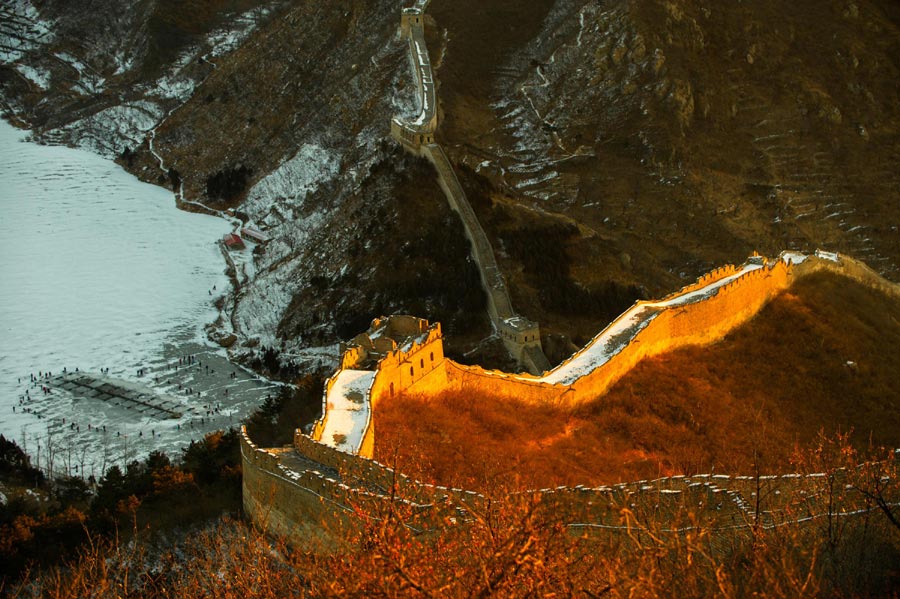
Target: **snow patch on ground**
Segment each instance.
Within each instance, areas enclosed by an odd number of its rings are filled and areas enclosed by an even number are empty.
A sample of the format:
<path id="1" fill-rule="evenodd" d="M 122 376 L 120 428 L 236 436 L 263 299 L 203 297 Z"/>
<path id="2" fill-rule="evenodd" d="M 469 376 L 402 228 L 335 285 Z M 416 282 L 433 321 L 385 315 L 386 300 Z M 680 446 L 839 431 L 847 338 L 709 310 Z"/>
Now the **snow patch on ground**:
<path id="1" fill-rule="evenodd" d="M 207 41 L 213 48 L 208 55 L 215 57 L 230 53 L 239 47 L 252 33 L 257 27 L 260 21 L 272 12 L 270 7 L 258 7 L 239 16 L 232 24 L 231 28 L 215 31 L 209 36 Z"/>
<path id="2" fill-rule="evenodd" d="M 117 49 L 114 56 L 114 60 L 117 67 L 113 75 L 118 76 L 131 71 L 135 66 L 138 60 L 138 55 L 134 52 L 132 47 L 126 47 Z"/>
<path id="3" fill-rule="evenodd" d="M 290 359 L 294 362 L 315 370 L 334 370 L 338 367 L 340 354 L 340 344 L 331 344 L 333 345 L 291 348 L 287 351 L 283 351 L 280 355 L 284 358 Z"/>
<path id="4" fill-rule="evenodd" d="M 198 83 L 192 79 L 182 76 L 179 72 L 172 72 L 167 75 L 158 81 L 156 87 L 153 91 L 154 95 L 164 100 L 175 100 L 181 103 L 186 102 L 193 94 Z"/>
<path id="5" fill-rule="evenodd" d="M 46 69 L 38 68 L 22 64 L 18 64 L 15 69 L 19 72 L 35 85 L 43 90 L 48 90 L 50 83 L 51 75 Z"/>
<path id="6" fill-rule="evenodd" d="M 247 338 L 257 338 L 263 346 L 280 347 L 282 343 L 277 336 L 278 326 L 297 291 L 303 283 L 302 276 L 297 274 L 310 270 L 304 263 L 305 255 L 298 255 L 298 250 L 309 245 L 311 237 L 323 227 L 328 218 L 328 213 L 319 210 L 306 217 L 298 217 L 289 222 L 281 223 L 267 231 L 272 240 L 268 243 L 264 254 L 253 256 L 254 262 L 252 267 L 255 277 L 239 295 L 233 318 L 238 334 Z M 299 337 L 291 340 L 291 350 L 299 346 L 303 341 Z"/>
<path id="7" fill-rule="evenodd" d="M 331 179 L 337 175 L 340 165 L 340 157 L 317 143 L 305 143 L 296 154 L 256 184 L 250 191 L 244 206 L 246 211 L 253 216 L 264 216 L 273 202 L 289 202 L 296 206 L 301 204 L 306 195 L 316 190 L 323 181 Z"/>
<path id="8" fill-rule="evenodd" d="M 52 22 L 43 19 L 38 11 L 29 0 L 13 0 L 0 7 L 0 36 L 3 42 L 0 46 L 0 64 L 10 64 L 23 58 L 25 54 L 42 46 L 54 42 L 55 36 L 52 31 Z M 14 30 L 18 35 L 10 35 Z"/>
<path id="9" fill-rule="evenodd" d="M 158 80 L 148 93 L 163 100 L 174 100 L 180 103 L 186 102 L 193 94 L 195 89 L 199 83 L 183 72 L 188 65 L 197 60 L 200 50 L 196 45 L 181 53 L 165 75 Z"/>
<path id="10" fill-rule="evenodd" d="M 277 272 L 257 277 L 253 285 L 249 286 L 241 296 L 236 314 L 239 330 L 248 336 L 258 338 L 263 346 L 278 347 L 277 328 L 285 311 L 289 305 L 293 296 L 291 283 L 282 279 Z"/>
<path id="11" fill-rule="evenodd" d="M 167 74 L 158 81 L 151 93 L 162 99 L 175 100 L 181 103 L 186 102 L 193 94 L 200 82 L 184 74 L 185 67 L 196 61 L 204 61 L 230 53 L 240 47 L 258 26 L 261 21 L 272 12 L 270 7 L 259 7 L 237 17 L 228 28 L 219 29 L 209 34 L 203 44 L 196 45 L 181 54 Z"/>
<path id="12" fill-rule="evenodd" d="M 787 264 L 792 265 L 801 264 L 807 260 L 808 256 L 804 254 L 796 252 L 786 252 L 781 253 L 781 258 Z"/>
<path id="13" fill-rule="evenodd" d="M 59 130 L 77 134 L 79 147 L 92 151 L 108 158 L 114 158 L 120 155 L 125 148 L 134 148 L 142 143 L 148 131 L 154 128 L 164 114 L 163 108 L 149 101 L 140 101 L 129 104 L 112 107 L 70 124 Z"/>
<path id="14" fill-rule="evenodd" d="M 834 252 L 830 252 L 822 250 L 816 250 L 815 254 L 818 258 L 831 261 L 836 263 L 840 263 L 840 259 L 838 253 Z"/>
<path id="15" fill-rule="evenodd" d="M 306 143 L 289 159 L 255 185 L 250 191 L 243 207 L 252 221 L 261 227 L 271 238 L 263 255 L 254 257 L 252 269 L 256 276 L 239 297 L 233 320 L 239 333 L 249 338 L 258 338 L 263 346 L 278 347 L 277 329 L 300 284 L 295 272 L 302 266 L 297 258 L 288 258 L 297 255 L 298 248 L 307 246 L 311 236 L 323 226 L 329 216 L 322 210 L 306 215 L 300 213 L 307 196 L 338 175 L 340 167 L 340 156 L 317 143 Z"/>
<path id="16" fill-rule="evenodd" d="M 99 95 L 104 89 L 106 79 L 89 67 L 77 57 L 65 52 L 58 52 L 53 55 L 61 61 L 67 64 L 78 73 L 78 82 L 72 87 L 86 95 Z"/>

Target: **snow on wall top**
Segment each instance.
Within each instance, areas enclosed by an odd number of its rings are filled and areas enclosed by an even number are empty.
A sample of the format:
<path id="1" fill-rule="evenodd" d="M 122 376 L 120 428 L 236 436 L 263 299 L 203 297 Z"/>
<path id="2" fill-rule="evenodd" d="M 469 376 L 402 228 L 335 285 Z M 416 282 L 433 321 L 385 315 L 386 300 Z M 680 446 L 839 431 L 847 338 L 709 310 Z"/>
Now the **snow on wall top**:
<path id="1" fill-rule="evenodd" d="M 592 342 L 568 361 L 540 378 L 527 380 L 546 383 L 569 385 L 603 365 L 630 343 L 638 333 L 648 325 L 660 311 L 668 308 L 697 302 L 716 294 L 720 288 L 751 271 L 763 268 L 762 264 L 748 263 L 734 274 L 715 281 L 699 289 L 659 302 L 639 302 L 603 330 Z"/>
<path id="2" fill-rule="evenodd" d="M 370 415 L 368 396 L 376 375 L 376 371 L 342 370 L 338 375 L 328 396 L 326 416 L 320 442 L 336 449 L 355 454 L 359 451 Z"/>

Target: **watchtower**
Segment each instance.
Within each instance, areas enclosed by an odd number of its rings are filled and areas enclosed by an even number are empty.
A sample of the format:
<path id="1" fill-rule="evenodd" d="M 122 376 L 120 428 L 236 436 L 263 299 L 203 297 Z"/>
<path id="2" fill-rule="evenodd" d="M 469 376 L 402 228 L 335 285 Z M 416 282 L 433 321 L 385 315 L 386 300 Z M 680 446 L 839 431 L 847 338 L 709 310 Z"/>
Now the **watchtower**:
<path id="1" fill-rule="evenodd" d="M 415 27 L 424 27 L 424 14 L 422 10 L 416 7 L 402 9 L 401 20 L 401 34 L 404 36 L 409 36 L 412 28 Z"/>

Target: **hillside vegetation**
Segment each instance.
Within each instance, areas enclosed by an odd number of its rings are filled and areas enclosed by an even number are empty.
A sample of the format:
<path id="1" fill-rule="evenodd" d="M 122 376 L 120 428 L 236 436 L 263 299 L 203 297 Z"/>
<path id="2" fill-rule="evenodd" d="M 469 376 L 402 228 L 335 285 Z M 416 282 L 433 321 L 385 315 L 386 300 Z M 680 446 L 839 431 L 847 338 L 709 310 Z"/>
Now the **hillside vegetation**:
<path id="1" fill-rule="evenodd" d="M 714 346 L 683 349 L 641 363 L 595 402 L 574 410 L 562 405 L 529 405 L 494 397 L 446 393 L 434 398 L 407 396 L 380 403 L 375 413 L 376 458 L 424 481 L 483 490 L 498 483 L 516 490 L 562 485 L 593 485 L 678 474 L 709 472 L 741 473 L 790 471 L 795 452 L 813 443 L 821 433 L 850 432 L 853 445 L 900 447 L 900 324 L 897 300 L 838 276 L 822 272 L 802 280 L 770 303 L 751 321 Z"/>
<path id="2" fill-rule="evenodd" d="M 634 599 L 668 597 L 677 589 L 677 597 L 739 599 L 849 597 L 896 598 L 900 534 L 897 510 L 897 460 L 882 458 L 856 468 L 863 457 L 839 441 L 826 441 L 801 457 L 801 472 L 822 472 L 824 493 L 786 490 L 782 495 L 789 522 L 786 526 L 758 526 L 749 515 L 747 521 L 735 523 L 729 515 L 704 519 L 690 500 L 676 510 L 659 510 L 659 496 L 652 491 L 609 500 L 609 509 L 619 516 L 604 527 L 574 526 L 552 503 L 545 506 L 539 493 L 510 496 L 482 508 L 463 508 L 433 533 L 420 534 L 414 514 L 422 508 L 399 501 L 378 505 L 349 502 L 360 528 L 332 530 L 343 543 L 334 555 L 321 555 L 290 547 L 243 523 L 226 518 L 156 551 L 141 538 L 132 543 L 100 542 L 89 545 L 69 564 L 34 574 L 24 587 L 11 589 L 15 596 L 61 598 L 78 597 L 321 597 L 602 597 Z M 849 496 L 856 493 L 872 497 L 863 510 Z M 502 491 L 492 486 L 491 495 Z"/>
<path id="3" fill-rule="evenodd" d="M 447 32 L 433 52 L 443 57 L 438 73 L 444 120 L 441 131 L 452 159 L 469 167 L 464 183 L 494 245 L 519 309 L 548 330 L 574 338 L 604 325 L 602 310 L 592 323 L 569 319 L 534 281 L 527 261 L 508 234 L 508 216 L 530 219 L 535 230 L 575 224 L 578 232 L 559 241 L 557 252 L 573 260 L 569 275 L 574 284 L 595 293 L 611 283 L 625 289 L 635 286 L 653 298 L 723 263 L 736 262 L 756 249 L 767 255 L 786 249 L 832 248 L 862 259 L 892 279 L 898 272 L 897 196 L 900 153 L 900 98 L 897 88 L 900 12 L 891 0 L 762 1 L 724 6 L 698 0 L 604 1 L 565 0 L 533 3 L 523 12 L 514 0 L 486 3 L 464 0 L 431 3 L 436 27 Z"/>
<path id="4" fill-rule="evenodd" d="M 721 264 L 740 261 L 755 249 L 771 256 L 784 249 L 834 249 L 863 260 L 894 280 L 900 266 L 898 225 L 900 12 L 894 0 L 766 0 L 722 6 L 699 0 L 538 0 L 524 5 L 517 0 L 434 0 L 429 6 L 425 33 L 437 75 L 441 126 L 438 132 L 494 249 L 518 313 L 540 322 L 553 359 L 561 358 L 639 296 L 656 297 Z M 345 0 L 329 3 L 139 0 L 125 12 L 108 0 L 23 0 L 0 6 L 0 33 L 26 42 L 0 60 L 0 87 L 5 118 L 33 128 L 37 140 L 86 146 L 113 157 L 142 179 L 184 189 L 187 199 L 236 209 L 273 239 L 228 310 L 241 341 L 281 343 L 292 353 L 335 343 L 380 307 L 411 310 L 430 320 L 455 321 L 443 290 L 468 286 L 463 241 L 455 243 L 446 269 L 432 269 L 434 249 L 417 241 L 439 228 L 450 238 L 462 232 L 431 218 L 415 233 L 396 208 L 414 198 L 416 211 L 444 201 L 430 172 L 402 160 L 389 136 L 389 118 L 417 110 L 407 50 L 397 31 L 400 4 L 391 0 Z M 419 270 L 415 280 L 391 284 L 399 246 L 412 239 L 400 260 Z M 459 354 L 479 346 L 484 326 L 465 331 Z M 367 270 L 345 277 L 347 262 L 365 262 Z M 479 302 L 467 296 L 459 307 L 468 312 Z M 335 312 L 334 297 L 348 298 Z"/>

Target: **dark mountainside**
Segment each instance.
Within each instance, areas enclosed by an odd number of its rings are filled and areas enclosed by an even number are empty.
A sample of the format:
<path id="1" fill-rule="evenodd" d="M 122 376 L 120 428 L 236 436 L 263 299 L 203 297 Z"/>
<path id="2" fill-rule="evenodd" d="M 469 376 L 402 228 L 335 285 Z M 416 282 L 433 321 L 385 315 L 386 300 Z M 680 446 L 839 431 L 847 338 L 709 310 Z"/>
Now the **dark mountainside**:
<path id="1" fill-rule="evenodd" d="M 723 8 L 707 2 L 542 0 L 531 3 L 434 0 L 429 8 L 428 42 L 439 79 L 443 123 L 439 132 L 494 246 L 519 312 L 542 323 L 550 358 L 558 362 L 639 296 L 661 296 L 719 264 L 742 261 L 749 253 L 824 247 L 857 256 L 893 280 L 900 265 L 900 128 L 900 7 L 888 0 L 783 3 L 765 0 Z M 0 71 L 6 117 L 30 126 L 39 141 L 83 145 L 113 156 L 142 179 L 183 190 L 186 209 L 233 207 L 272 238 L 251 272 L 235 273 L 239 287 L 218 328 L 237 337 L 237 354 L 270 345 L 315 362 L 321 348 L 353 335 L 378 313 L 404 311 L 442 322 L 453 354 L 469 351 L 489 335 L 482 296 L 457 219 L 447 208 L 430 167 L 405 156 L 388 137 L 390 115 L 414 112 L 416 103 L 405 45 L 397 34 L 400 3 L 387 0 L 345 0 L 327 3 L 176 2 L 143 0 L 122 16 L 104 1 L 18 0 L 0 9 L 5 40 Z M 487 350 L 476 358 L 499 366 L 498 352 Z"/>
<path id="2" fill-rule="evenodd" d="M 540 514 L 530 493 L 513 497 L 473 526 L 449 526 L 446 535 L 414 535 L 412 507 L 392 502 L 338 553 L 328 558 L 282 547 L 249 523 L 209 518 L 241 509 L 240 450 L 235 432 L 214 433 L 190 446 L 178 464 L 159 454 L 107 472 L 92 500 L 79 478 L 50 501 L 32 493 L 25 452 L 0 441 L 22 484 L 0 511 L 0 596 L 179 596 L 335 596 L 570 596 L 683 597 L 897 597 L 897 460 L 815 436 L 851 422 L 887 445 L 896 440 L 899 325 L 896 302 L 821 276 L 782 296 L 758 319 L 713 348 L 691 348 L 640 364 L 593 406 L 561 416 L 554 405 L 531 410 L 473 396 L 450 399 L 446 430 L 415 423 L 436 439 L 452 478 L 465 485 L 478 478 L 454 461 L 494 466 L 514 444 L 474 442 L 466 410 L 495 432 L 527 428 L 529 462 L 502 466 L 522 480 L 560 467 L 543 446 L 556 443 L 581 469 L 592 462 L 572 438 L 599 452 L 609 480 L 716 467 L 757 475 L 771 467 L 827 474 L 831 494 L 784 493 L 802 526 L 745 527 L 723 516 L 722 530 L 741 530 L 718 539 L 697 526 L 693 513 L 659 510 L 658 494 L 622 495 L 619 531 L 573 534 L 556 513 Z M 856 256 L 893 281 L 900 276 L 900 8 L 896 0 L 752 0 L 724 3 L 701 0 L 432 0 L 425 31 L 439 83 L 442 124 L 438 133 L 496 252 L 517 312 L 541 323 L 547 356 L 558 363 L 639 297 L 660 297 L 724 262 L 742 263 L 750 253 L 823 247 Z M 406 313 L 442 322 L 448 354 L 459 361 L 511 369 L 485 313 L 485 298 L 459 218 L 450 210 L 430 165 L 407 154 L 389 138 L 390 116 L 416 114 L 415 86 L 405 41 L 397 33 L 401 0 L 129 0 L 4 0 L 0 5 L 0 111 L 42 143 L 78 145 L 108 156 L 142 179 L 175 190 L 181 209 L 233 213 L 271 238 L 233 275 L 234 291 L 209 335 L 231 345 L 233 358 L 283 376 L 334 365 L 338 342 L 354 336 L 379 314 Z M 309 375 L 248 419 L 255 441 L 280 446 L 318 410 L 323 381 Z M 847 488 L 834 475 L 847 467 L 886 504 L 840 519 Z M 498 497 L 506 491 L 495 467 L 487 477 Z M 463 440 L 459 452 L 447 447 L 451 425 Z M 418 406 L 404 405 L 403 431 Z M 26 587 L 4 586 L 7 572 Z M 161 536 L 151 546 L 144 525 Z"/>
<path id="3" fill-rule="evenodd" d="M 590 2 L 536 2 L 526 16 L 511 1 L 434 3 L 431 10 L 447 41 L 440 76 L 444 115 L 443 136 L 454 159 L 471 168 L 469 191 L 489 231 L 499 242 L 504 270 L 513 281 L 514 302 L 546 327 L 590 336 L 600 323 L 588 314 L 580 330 L 569 306 L 558 309 L 534 288 L 539 281 L 516 250 L 513 237 L 524 219 L 565 234 L 557 253 L 571 261 L 570 276 L 579 286 L 601 295 L 611 283 L 639 286 L 656 298 L 720 263 L 738 262 L 755 249 L 770 255 L 784 249 L 831 248 L 861 258 L 895 281 L 898 273 L 900 161 L 900 10 L 895 2 L 780 2 L 764 0 L 725 7 L 704 1 Z"/>

